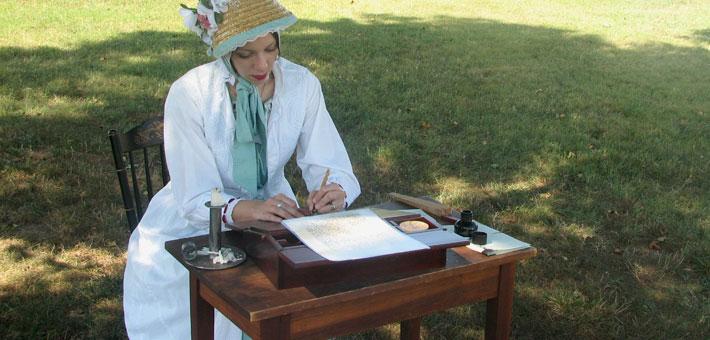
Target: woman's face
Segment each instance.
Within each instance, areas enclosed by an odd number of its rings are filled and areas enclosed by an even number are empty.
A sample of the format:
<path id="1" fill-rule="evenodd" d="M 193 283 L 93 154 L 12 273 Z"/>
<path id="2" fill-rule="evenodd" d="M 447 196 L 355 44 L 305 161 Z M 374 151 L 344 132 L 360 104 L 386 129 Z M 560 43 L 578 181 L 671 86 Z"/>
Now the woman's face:
<path id="1" fill-rule="evenodd" d="M 271 72 L 279 51 L 276 40 L 271 33 L 235 50 L 231 55 L 231 62 L 237 73 L 243 78 L 255 85 L 261 85 L 269 81 Z"/>

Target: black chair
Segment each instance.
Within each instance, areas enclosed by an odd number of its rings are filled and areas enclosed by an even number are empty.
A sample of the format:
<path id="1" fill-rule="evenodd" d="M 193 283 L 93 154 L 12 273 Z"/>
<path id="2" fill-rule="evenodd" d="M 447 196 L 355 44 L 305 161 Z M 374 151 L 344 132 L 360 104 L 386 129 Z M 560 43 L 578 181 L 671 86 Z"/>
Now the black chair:
<path id="1" fill-rule="evenodd" d="M 143 215 L 144 208 L 154 195 L 153 184 L 154 179 L 150 170 L 160 167 L 163 186 L 170 180 L 165 159 L 165 154 L 163 142 L 163 121 L 162 116 L 145 121 L 127 132 L 122 134 L 115 129 L 111 129 L 108 134 L 111 143 L 115 165 L 130 231 L 134 230 Z M 127 170 L 131 172 L 132 185 L 129 185 Z M 140 190 L 144 185 L 146 191 Z M 142 168 L 140 160 L 142 154 Z"/>

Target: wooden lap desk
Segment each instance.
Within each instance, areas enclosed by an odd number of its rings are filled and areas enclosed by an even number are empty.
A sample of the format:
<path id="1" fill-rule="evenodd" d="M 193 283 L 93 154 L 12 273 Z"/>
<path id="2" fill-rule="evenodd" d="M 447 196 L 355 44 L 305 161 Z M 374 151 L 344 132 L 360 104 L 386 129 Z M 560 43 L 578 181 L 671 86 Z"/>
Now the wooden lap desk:
<path id="1" fill-rule="evenodd" d="M 234 268 L 214 271 L 196 269 L 183 261 L 180 247 L 184 241 L 206 239 L 207 235 L 166 242 L 166 249 L 190 271 L 192 339 L 213 339 L 214 315 L 213 307 L 217 309 L 255 340 L 310 339 L 327 339 L 377 327 L 394 322 L 401 322 L 401 339 L 420 339 L 421 316 L 480 301 L 487 301 L 487 313 L 485 331 L 485 339 L 508 339 L 510 333 L 515 269 L 516 262 L 536 256 L 536 248 L 530 248 L 488 257 L 464 247 L 450 248 L 447 252 L 446 267 L 421 272 L 394 275 L 348 282 L 277 290 L 254 262 L 249 260 Z M 222 234 L 223 242 L 240 245 L 239 232 L 229 231 Z M 379 206 L 391 209 L 408 208 L 395 202 Z"/>

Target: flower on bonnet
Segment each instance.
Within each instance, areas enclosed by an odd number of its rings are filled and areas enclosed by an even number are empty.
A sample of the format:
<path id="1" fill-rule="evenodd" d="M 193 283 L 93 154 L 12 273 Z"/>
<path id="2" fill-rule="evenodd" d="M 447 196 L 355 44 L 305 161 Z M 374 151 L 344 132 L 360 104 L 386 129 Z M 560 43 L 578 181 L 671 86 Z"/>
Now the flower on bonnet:
<path id="1" fill-rule="evenodd" d="M 228 3 L 232 0 L 199 0 L 197 8 L 190 8 L 182 4 L 179 13 L 184 18 L 183 23 L 186 27 L 197 34 L 208 45 L 212 46 L 212 38 L 222 20 L 222 14 L 228 10 Z"/>
<path id="2" fill-rule="evenodd" d="M 203 29 L 208 29 L 212 26 L 211 25 L 208 18 L 204 15 L 198 14 L 198 21 Z"/>
<path id="3" fill-rule="evenodd" d="M 213 0 L 211 2 L 213 7 L 213 11 L 223 13 L 227 12 L 228 8 L 228 3 L 232 0 Z"/>
<path id="4" fill-rule="evenodd" d="M 215 16 L 215 11 L 212 9 L 205 6 L 202 3 L 198 3 L 197 10 L 198 22 L 200 26 L 207 30 L 207 34 L 211 37 L 217 29 L 217 24 Z"/>
<path id="5" fill-rule="evenodd" d="M 183 22 L 184 26 L 188 28 L 199 36 L 200 36 L 203 30 L 201 27 L 194 24 L 198 20 L 196 12 L 190 9 L 186 8 L 181 8 L 178 13 L 184 18 Z"/>

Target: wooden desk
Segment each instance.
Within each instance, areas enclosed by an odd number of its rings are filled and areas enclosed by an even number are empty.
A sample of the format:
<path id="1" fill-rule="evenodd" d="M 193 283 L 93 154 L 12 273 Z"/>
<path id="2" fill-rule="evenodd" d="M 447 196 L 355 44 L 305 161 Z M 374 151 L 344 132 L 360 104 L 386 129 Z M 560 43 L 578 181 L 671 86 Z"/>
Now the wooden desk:
<path id="1" fill-rule="evenodd" d="M 448 249 L 446 267 L 413 274 L 403 274 L 351 282 L 277 290 L 252 260 L 248 260 L 238 267 L 217 271 L 200 270 L 185 264 L 180 251 L 181 244 L 187 240 L 205 240 L 205 236 L 166 242 L 166 249 L 190 271 L 190 288 L 192 331 L 192 339 L 213 339 L 214 307 L 230 319 L 251 337 L 256 340 L 309 339 L 327 339 L 381 326 L 394 322 L 401 322 L 401 339 L 420 339 L 421 316 L 480 301 L 487 301 L 487 314 L 485 332 L 485 339 L 508 339 L 510 333 L 515 267 L 516 262 L 536 256 L 536 248 L 531 248 L 489 257 L 477 253 L 465 247 Z M 230 231 L 223 233 L 222 239 L 232 244 L 240 244 L 240 234 Z"/>

